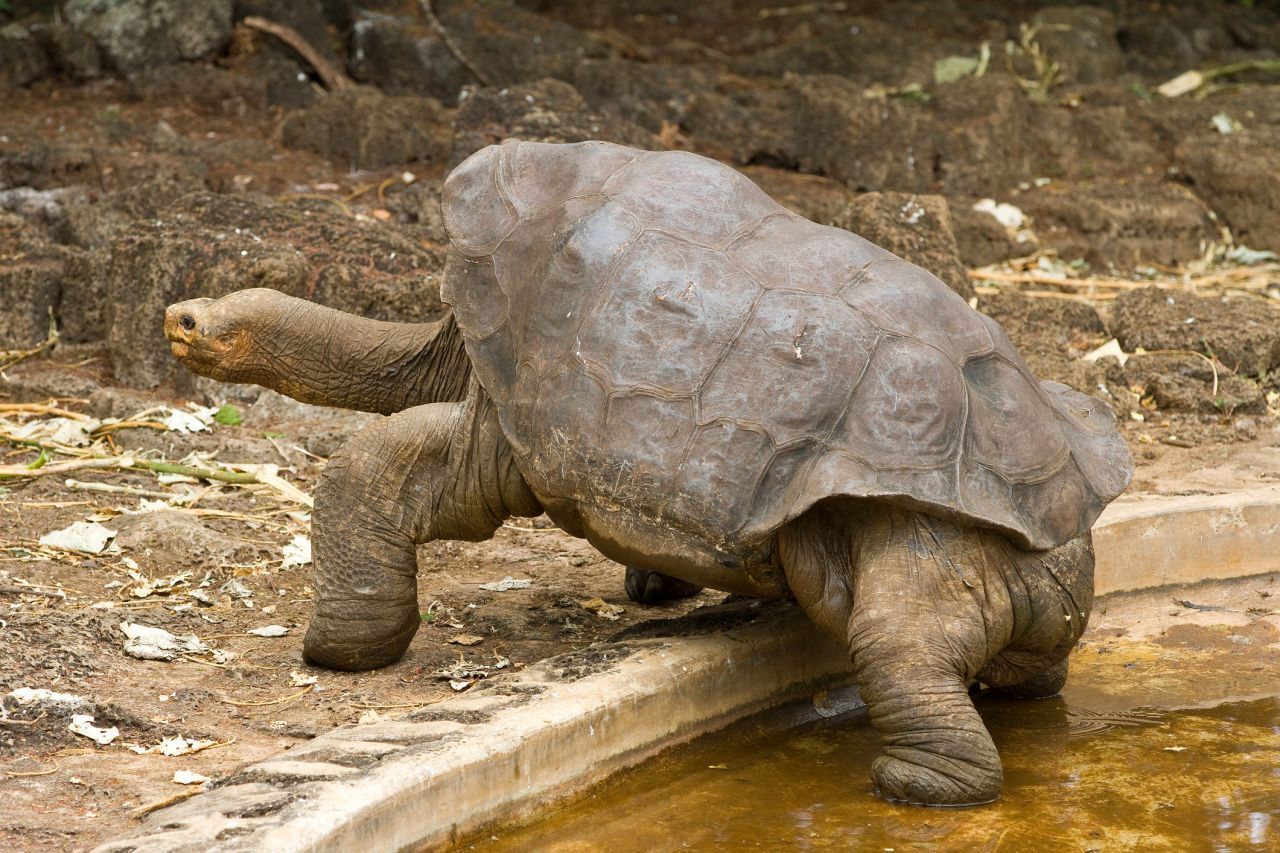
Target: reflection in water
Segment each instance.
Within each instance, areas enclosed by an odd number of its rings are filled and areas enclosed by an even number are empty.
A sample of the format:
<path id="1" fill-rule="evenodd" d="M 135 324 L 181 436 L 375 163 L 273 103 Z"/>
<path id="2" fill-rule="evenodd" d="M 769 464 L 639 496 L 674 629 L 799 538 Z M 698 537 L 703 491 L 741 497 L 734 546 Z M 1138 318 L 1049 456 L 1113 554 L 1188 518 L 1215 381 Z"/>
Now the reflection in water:
<path id="1" fill-rule="evenodd" d="M 1005 797 L 995 804 L 961 811 L 893 806 L 872 796 L 867 772 L 879 749 L 878 738 L 863 716 L 824 720 L 781 732 L 767 719 L 752 720 L 660 757 L 539 823 L 496 840 L 463 845 L 485 850 L 608 851 L 723 850 L 727 849 L 1057 851 L 1280 850 L 1280 700 L 1270 698 L 1177 712 L 1142 709 L 1095 711 L 1061 698 L 1033 702 L 980 699 L 978 704 L 1005 761 Z"/>

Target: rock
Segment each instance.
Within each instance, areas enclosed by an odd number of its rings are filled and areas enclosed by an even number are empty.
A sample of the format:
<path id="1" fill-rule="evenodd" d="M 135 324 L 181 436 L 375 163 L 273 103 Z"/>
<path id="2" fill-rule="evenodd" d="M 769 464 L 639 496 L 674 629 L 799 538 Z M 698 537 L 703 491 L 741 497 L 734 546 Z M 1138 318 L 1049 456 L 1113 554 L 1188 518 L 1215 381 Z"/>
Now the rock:
<path id="1" fill-rule="evenodd" d="M 569 25 L 526 9 L 516 3 L 499 0 L 458 0 L 437 8 L 439 17 L 451 36 L 472 62 L 484 72 L 496 87 L 511 86 L 545 78 L 572 79 L 574 66 L 583 59 L 608 57 L 610 51 L 602 42 Z"/>
<path id="2" fill-rule="evenodd" d="M 720 81 L 720 75 L 709 69 L 691 65 L 672 65 L 617 59 L 585 59 L 575 66 L 571 82 L 595 111 L 634 123 L 653 133 L 660 133 L 665 125 L 680 126 L 685 121 L 691 105 L 703 94 L 715 91 Z"/>
<path id="3" fill-rule="evenodd" d="M 1207 359 L 1188 354 L 1171 354 L 1132 355 L 1123 369 L 1129 383 L 1142 388 L 1142 396 L 1151 398 L 1159 410 L 1208 414 L 1266 414 L 1265 393 L 1258 383 L 1232 373 L 1225 366 L 1217 365 L 1217 391 L 1214 390 L 1214 368 Z"/>
<path id="4" fill-rule="evenodd" d="M 1191 350 L 1215 357 L 1232 371 L 1243 376 L 1257 376 L 1280 367 L 1280 309 L 1266 299 L 1248 295 L 1205 297 L 1154 288 L 1125 291 L 1114 303 L 1110 328 L 1124 350 Z"/>
<path id="5" fill-rule="evenodd" d="M 289 116 L 283 127 L 283 142 L 288 147 L 314 151 L 355 171 L 416 162 L 439 163 L 448 156 L 449 140 L 441 105 L 434 99 L 409 96 L 387 96 L 372 87 L 354 87 L 331 93 L 303 112 Z"/>
<path id="6" fill-rule="evenodd" d="M 979 267 L 997 263 L 1011 258 L 1027 256 L 1034 250 L 1036 244 L 1031 241 L 1018 243 L 1006 227 L 989 212 L 976 210 L 972 206 L 980 200 L 972 197 L 947 197 L 952 226 L 961 262 L 968 267 Z"/>
<path id="7" fill-rule="evenodd" d="M 229 535 L 223 531 L 215 531 L 190 515 L 168 510 L 159 510 L 132 515 L 125 515 L 112 520 L 112 525 L 118 532 L 115 540 L 122 550 L 139 561 L 145 571 L 172 572 L 182 570 L 219 569 L 229 564 L 249 564 L 265 555 L 264 547 Z"/>
<path id="8" fill-rule="evenodd" d="M 1111 81 L 1125 70 L 1125 61 L 1116 37 L 1117 27 L 1114 13 L 1095 6 L 1078 5 L 1046 7 L 1033 16 L 1033 25 L 1038 27 L 1035 38 L 1047 55 L 1061 66 L 1060 79 L 1063 84 L 1087 84 Z"/>
<path id="9" fill-rule="evenodd" d="M 326 11 L 320 0 L 233 0 L 232 19 L 237 21 L 247 16 L 257 16 L 287 26 L 299 34 L 323 57 L 340 66 L 341 61 L 330 36 Z M 272 37 L 266 35 L 268 49 L 286 51 L 292 56 L 291 49 L 282 45 Z"/>
<path id="10" fill-rule="evenodd" d="M 803 120 L 795 106 L 796 98 L 787 88 L 745 78 L 722 75 L 713 78 L 715 85 L 695 92 L 683 108 L 682 129 L 695 140 L 700 152 L 742 164 L 760 163 L 792 169 L 802 169 L 801 158 L 808 158 L 804 171 L 815 172 L 840 180 L 842 174 L 829 172 L 822 168 L 828 162 L 810 152 L 810 146 L 797 142 L 797 137 L 812 129 L 813 121 Z"/>
<path id="11" fill-rule="evenodd" d="M 654 136 L 641 128 L 623 120 L 609 119 L 592 111 L 575 87 L 561 81 L 549 79 L 499 90 L 494 88 L 468 88 L 455 120 L 450 169 L 482 147 L 513 137 L 528 141 L 564 143 L 596 139 L 648 149 L 658 149 L 662 147 Z"/>
<path id="12" fill-rule="evenodd" d="M 1270 127 L 1227 135 L 1201 136 L 1186 140 L 1177 147 L 1176 157 L 1199 195 L 1225 220 L 1237 242 L 1258 249 L 1280 250 L 1280 180 L 1280 159 L 1275 152 L 1280 151 L 1280 130 Z"/>
<path id="13" fill-rule="evenodd" d="M 18 24 L 14 23 L 0 28 L 0 91 L 10 88 L 26 86 L 47 75 L 52 70 L 49 60 L 41 46 L 28 29 Z"/>
<path id="14" fill-rule="evenodd" d="M 108 273 L 107 324 L 111 366 L 118 381 L 137 387 L 151 388 L 179 373 L 161 331 L 164 309 L 172 302 L 199 296 L 217 297 L 245 287 L 269 287 L 353 313 L 384 320 L 419 322 L 437 319 L 442 309 L 437 293 L 443 256 L 399 235 L 392 227 L 355 222 L 326 206 L 288 206 L 237 196 L 197 193 L 181 199 L 153 220 L 138 223 L 112 243 Z"/>
<path id="15" fill-rule="evenodd" d="M 795 165 L 804 170 L 826 175 L 859 192 L 884 190 L 989 196 L 1005 192 L 1008 188 L 1041 172 L 1035 167 L 1049 156 L 1040 150 L 1039 135 L 1054 136 L 1053 122 L 1065 119 L 1041 110 L 1033 127 L 1030 102 L 1010 77 L 992 72 L 980 79 L 967 78 L 947 86 L 946 95 L 923 104 L 900 98 L 866 98 L 863 87 L 837 76 L 788 76 L 784 83 L 793 105 L 780 114 L 793 130 L 791 146 Z M 993 113 L 1001 116 L 1000 123 L 988 120 Z"/>
<path id="16" fill-rule="evenodd" d="M 856 196 L 830 224 L 847 229 L 930 271 L 965 299 L 974 297 L 973 286 L 959 257 L 959 252 L 951 226 L 950 214 L 945 197 L 933 195 L 920 195 L 890 192 L 873 192 Z"/>
<path id="17" fill-rule="evenodd" d="M 1204 245 L 1218 237 L 1218 228 L 1201 202 L 1183 187 L 1165 182 L 1141 181 L 1086 181 L 1078 182 L 1058 182 L 1020 194 L 1016 203 L 1032 219 L 1040 245 L 1055 249 L 1059 257 L 1068 260 L 1082 258 L 1095 267 L 1129 269 L 1145 264 L 1178 265 L 1201 257 Z"/>
<path id="18" fill-rule="evenodd" d="M 1280 53 L 1280 13 L 1257 4 L 1234 3 L 1227 6 L 1222 10 L 1227 31 L 1238 46 L 1248 50 L 1268 50 Z"/>
<path id="19" fill-rule="evenodd" d="M 351 28 L 354 18 L 353 4 L 352 0 L 320 0 L 320 4 L 329 23 L 343 33 Z"/>
<path id="20" fill-rule="evenodd" d="M 68 0 L 63 9 L 71 24 L 92 37 L 112 67 L 128 77 L 140 71 L 185 60 L 192 61 L 208 56 L 226 43 L 231 33 L 232 0 L 202 0 L 196 4 L 178 0 Z"/>
<path id="21" fill-rule="evenodd" d="M 398 192 L 388 195 L 387 209 L 395 216 L 395 222 L 410 231 L 419 235 L 421 239 L 442 248 L 449 242 L 444 226 L 440 203 L 441 180 L 435 179 L 419 179 Z"/>
<path id="22" fill-rule="evenodd" d="M 323 96 L 319 91 L 319 86 L 313 82 L 309 67 L 305 67 L 291 54 L 278 49 L 268 48 L 254 53 L 239 64 L 236 70 L 247 76 L 261 87 L 261 95 L 253 94 L 255 102 L 268 106 L 292 108 L 307 108 Z"/>
<path id="23" fill-rule="evenodd" d="M 6 309 L 0 313 L 0 350 L 31 348 L 45 340 L 48 334 L 50 319 L 59 304 L 61 265 L 54 259 L 25 259 L 0 261 L 0 293 L 4 294 Z"/>
<path id="24" fill-rule="evenodd" d="M 785 43 L 734 59 L 731 65 L 733 71 L 747 76 L 780 79 L 788 73 L 806 75 L 838 75 L 863 88 L 875 84 L 893 88 L 913 83 L 926 85 L 932 82 L 934 61 L 948 55 L 973 53 L 976 42 L 937 39 L 935 32 L 914 41 L 902 29 L 911 26 L 911 17 L 904 13 L 895 23 L 866 17 L 842 18 L 837 25 L 819 28 L 807 37 L 790 39 Z M 901 45 L 905 42 L 912 43 L 912 51 L 902 51 Z"/>
<path id="25" fill-rule="evenodd" d="M 20 349 L 32 347 L 44 341 L 48 335 L 51 315 L 56 321 L 62 338 L 68 344 L 101 339 L 103 297 L 102 274 L 105 258 L 100 254 L 50 243 L 25 219 L 0 211 L 0 293 L 4 293 L 6 310 L 0 313 L 0 349 Z"/>
<path id="26" fill-rule="evenodd" d="M 471 74 L 460 64 L 434 31 L 422 21 L 366 11 L 362 11 L 351 27 L 350 70 L 355 80 L 375 86 L 389 94 L 406 94 L 430 96 L 447 105 L 456 105 L 462 86 L 475 82 Z"/>
<path id="27" fill-rule="evenodd" d="M 101 56 L 92 38 L 87 34 L 71 26 L 60 23 L 40 23 L 32 26 L 32 34 L 51 59 L 54 71 L 72 81 L 81 82 L 99 77 L 102 72 Z"/>
<path id="28" fill-rule="evenodd" d="M 1197 67 L 1202 58 L 1188 34 L 1175 21 L 1170 8 L 1157 11 L 1139 11 L 1127 16 L 1119 28 L 1117 36 L 1129 69 L 1152 77 L 1164 75 L 1168 76 Z"/>

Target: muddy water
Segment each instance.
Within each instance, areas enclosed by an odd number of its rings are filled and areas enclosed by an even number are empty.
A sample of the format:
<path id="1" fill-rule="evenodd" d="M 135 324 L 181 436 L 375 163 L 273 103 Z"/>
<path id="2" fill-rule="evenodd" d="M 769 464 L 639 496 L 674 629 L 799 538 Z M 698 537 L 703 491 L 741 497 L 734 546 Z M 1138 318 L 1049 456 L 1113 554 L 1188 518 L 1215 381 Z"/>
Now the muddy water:
<path id="1" fill-rule="evenodd" d="M 992 805 L 959 811 L 892 806 L 872 796 L 867 772 L 880 747 L 863 713 L 815 721 L 778 731 L 785 722 L 779 715 L 752 720 L 668 753 L 530 827 L 463 846 L 494 851 L 632 851 L 774 849 L 1025 851 L 1159 851 L 1280 849 L 1280 700 L 1274 696 L 1214 700 L 1205 707 L 1154 706 L 1143 701 L 1152 697 L 1069 687 L 1062 697 L 1034 702 L 979 699 L 979 708 L 1003 756 L 1006 775 L 1004 799 Z"/>

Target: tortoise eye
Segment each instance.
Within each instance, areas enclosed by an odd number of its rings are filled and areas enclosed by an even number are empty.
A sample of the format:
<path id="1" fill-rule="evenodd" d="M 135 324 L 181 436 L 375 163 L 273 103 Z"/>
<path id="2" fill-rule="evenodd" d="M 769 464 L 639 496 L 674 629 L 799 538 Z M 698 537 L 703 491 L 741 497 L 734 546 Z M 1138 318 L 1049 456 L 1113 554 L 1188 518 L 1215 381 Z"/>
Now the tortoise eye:
<path id="1" fill-rule="evenodd" d="M 180 317 L 179 324 L 183 330 L 189 331 L 193 330 L 196 324 L 193 317 L 189 314 L 185 314 Z"/>

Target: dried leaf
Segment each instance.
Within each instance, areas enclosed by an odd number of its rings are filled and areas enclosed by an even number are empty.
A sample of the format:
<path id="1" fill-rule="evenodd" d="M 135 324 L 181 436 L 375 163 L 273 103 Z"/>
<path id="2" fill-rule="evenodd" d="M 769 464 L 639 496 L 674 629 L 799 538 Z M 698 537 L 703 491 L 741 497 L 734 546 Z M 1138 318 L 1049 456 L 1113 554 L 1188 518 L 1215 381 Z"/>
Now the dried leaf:
<path id="1" fill-rule="evenodd" d="M 47 533 L 39 538 L 39 544 L 62 549 L 92 554 L 100 554 L 106 552 L 118 531 L 107 528 L 96 522 L 75 522 L 68 527 Z"/>
<path id="2" fill-rule="evenodd" d="M 102 745 L 108 745 L 119 736 L 119 729 L 113 726 L 104 730 L 93 725 L 94 715 L 77 714 L 72 716 L 72 721 L 68 727 L 71 732 L 89 738 Z"/>
<path id="3" fill-rule="evenodd" d="M 592 599 L 583 600 L 579 602 L 580 606 L 594 613 L 599 617 L 611 621 L 616 621 L 620 618 L 620 614 L 626 611 L 624 607 L 606 602 L 601 598 L 597 597 Z"/>
<path id="4" fill-rule="evenodd" d="M 282 569 L 306 565 L 312 563 L 312 544 L 310 538 L 304 534 L 297 534 L 283 549 L 283 561 L 281 565 Z"/>
<path id="5" fill-rule="evenodd" d="M 288 632 L 289 628 L 278 625 L 268 625 L 256 628 L 250 629 L 246 633 L 262 637 L 273 638 L 285 636 Z"/>
<path id="6" fill-rule="evenodd" d="M 303 687 L 316 684 L 318 681 L 318 676 L 314 675 L 309 675 L 296 671 L 291 671 L 290 676 L 290 682 L 292 686 Z"/>
<path id="7" fill-rule="evenodd" d="M 529 588 L 534 581 L 527 579 L 515 579 L 510 576 L 506 576 L 502 581 L 491 582 L 480 584 L 479 588 L 483 590 L 503 592 L 512 590 Z"/>
<path id="8" fill-rule="evenodd" d="M 484 641 L 483 636 L 471 634 L 459 634 L 447 640 L 446 642 L 463 646 L 475 646 Z"/>
<path id="9" fill-rule="evenodd" d="M 208 651 L 208 647 L 195 636 L 190 634 L 177 636 L 163 629 L 123 621 L 119 626 L 127 638 L 124 644 L 124 652 L 133 657 L 144 660 L 173 661 L 182 653 L 202 653 Z"/>

